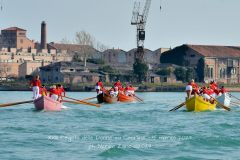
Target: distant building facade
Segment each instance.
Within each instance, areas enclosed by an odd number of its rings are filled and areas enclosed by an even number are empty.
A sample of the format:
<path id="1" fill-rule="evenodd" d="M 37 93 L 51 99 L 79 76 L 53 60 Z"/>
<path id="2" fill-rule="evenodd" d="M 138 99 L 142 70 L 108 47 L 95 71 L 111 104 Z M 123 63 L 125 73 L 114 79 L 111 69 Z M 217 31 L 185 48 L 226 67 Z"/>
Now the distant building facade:
<path id="1" fill-rule="evenodd" d="M 161 59 L 161 63 L 170 63 L 180 65 L 180 66 L 191 67 L 198 71 L 197 79 L 203 79 L 199 81 L 204 81 L 208 82 L 212 80 L 215 80 L 219 82 L 232 84 L 236 83 L 240 83 L 240 68 L 239 70 L 240 62 L 240 47 L 234 46 L 220 46 L 200 45 L 183 45 L 173 49 L 162 54 Z"/>
<path id="2" fill-rule="evenodd" d="M 1 41 L 0 48 L 6 48 L 10 51 L 11 48 L 22 49 L 34 48 L 35 46 L 34 42 L 31 40 L 27 38 L 26 34 L 26 30 L 16 27 L 11 27 L 6 29 L 5 29 L 1 31 Z"/>
<path id="3" fill-rule="evenodd" d="M 43 67 L 40 67 L 40 73 L 41 79 L 43 83 L 58 83 L 63 82 L 68 84 L 87 83 L 95 83 L 100 79 L 102 75 L 97 73 L 88 72 L 84 72 L 84 63 L 82 62 L 56 62 Z M 88 67 L 91 69 L 98 69 L 98 66 L 93 64 L 88 64 Z"/>

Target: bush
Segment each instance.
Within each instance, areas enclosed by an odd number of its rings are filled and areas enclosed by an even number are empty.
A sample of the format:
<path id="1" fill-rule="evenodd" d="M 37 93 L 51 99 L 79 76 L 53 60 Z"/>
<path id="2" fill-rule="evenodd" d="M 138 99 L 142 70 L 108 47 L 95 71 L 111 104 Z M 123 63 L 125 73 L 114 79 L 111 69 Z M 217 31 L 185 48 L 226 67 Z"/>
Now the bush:
<path id="1" fill-rule="evenodd" d="M 105 65 L 105 66 L 99 68 L 99 70 L 107 73 L 112 73 L 113 74 L 118 73 L 118 71 L 114 69 L 110 66 L 109 65 Z"/>
<path id="2" fill-rule="evenodd" d="M 104 60 L 100 59 L 87 59 L 87 62 L 97 64 L 102 64 L 103 65 L 105 63 Z"/>
<path id="3" fill-rule="evenodd" d="M 156 73 L 156 74 L 164 76 L 169 76 L 171 72 L 172 71 L 168 68 L 162 68 L 164 69 L 159 69 Z"/>

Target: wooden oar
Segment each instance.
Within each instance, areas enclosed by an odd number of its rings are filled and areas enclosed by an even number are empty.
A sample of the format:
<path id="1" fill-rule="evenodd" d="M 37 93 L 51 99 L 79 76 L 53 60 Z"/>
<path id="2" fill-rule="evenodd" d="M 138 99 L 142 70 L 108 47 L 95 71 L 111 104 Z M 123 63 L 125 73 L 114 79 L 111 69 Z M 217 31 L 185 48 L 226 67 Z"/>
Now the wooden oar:
<path id="1" fill-rule="evenodd" d="M 233 94 L 228 93 L 229 95 L 240 101 L 240 99 L 235 96 L 231 95 Z"/>
<path id="2" fill-rule="evenodd" d="M 83 103 L 81 104 L 89 105 L 97 107 L 100 107 L 100 104 L 96 104 L 85 101 L 80 100 L 73 98 L 65 96 L 65 98 L 66 98 L 79 102 Z"/>
<path id="3" fill-rule="evenodd" d="M 95 97 L 87 98 L 80 100 L 83 101 L 90 100 L 98 97 L 96 97 L 95 95 Z"/>
<path id="4" fill-rule="evenodd" d="M 232 110 L 228 107 L 227 107 L 219 102 L 218 100 L 211 96 L 210 97 L 218 103 L 218 105 L 228 111 Z"/>
<path id="5" fill-rule="evenodd" d="M 63 102 L 70 103 L 77 104 L 90 105 L 88 104 L 77 101 L 65 100 L 60 101 Z M 99 107 L 97 106 L 93 105 L 95 106 L 93 107 Z M 91 104 L 90 106 L 92 106 Z"/>
<path id="6" fill-rule="evenodd" d="M 186 102 L 184 102 L 182 103 L 170 110 L 168 111 L 175 111 L 180 108 L 186 104 Z"/>
<path id="7" fill-rule="evenodd" d="M 232 101 L 231 100 L 231 104 L 238 106 L 240 106 L 240 103 Z"/>
<path id="8" fill-rule="evenodd" d="M 136 98 L 139 102 L 143 102 L 143 100 L 137 96 L 135 95 L 134 94 L 135 100 Z"/>
<path id="9" fill-rule="evenodd" d="M 0 107 L 4 107 L 16 105 L 27 103 L 30 103 L 34 101 L 32 100 L 28 100 L 28 101 L 14 102 L 10 103 L 0 104 Z"/>

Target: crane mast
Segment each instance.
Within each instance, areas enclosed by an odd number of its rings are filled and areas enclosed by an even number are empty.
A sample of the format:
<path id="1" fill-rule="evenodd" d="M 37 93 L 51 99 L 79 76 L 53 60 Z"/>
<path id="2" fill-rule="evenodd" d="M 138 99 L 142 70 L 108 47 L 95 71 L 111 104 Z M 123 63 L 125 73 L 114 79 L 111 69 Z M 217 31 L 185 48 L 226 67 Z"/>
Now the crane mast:
<path id="1" fill-rule="evenodd" d="M 140 11 L 140 2 L 138 1 L 137 0 L 134 4 L 133 12 L 132 16 L 131 25 L 136 25 L 137 31 L 136 37 L 137 41 L 137 51 L 135 53 L 135 60 L 138 60 L 139 62 L 143 62 L 144 50 L 145 31 L 145 28 L 148 16 L 149 11 L 151 4 L 151 0 L 146 0 L 144 8 L 141 14 Z"/>

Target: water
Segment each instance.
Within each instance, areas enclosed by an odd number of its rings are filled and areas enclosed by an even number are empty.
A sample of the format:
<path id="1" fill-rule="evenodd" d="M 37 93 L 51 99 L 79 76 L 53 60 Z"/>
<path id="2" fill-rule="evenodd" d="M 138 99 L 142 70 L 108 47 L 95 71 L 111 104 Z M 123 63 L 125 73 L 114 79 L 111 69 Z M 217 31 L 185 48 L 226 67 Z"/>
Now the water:
<path id="1" fill-rule="evenodd" d="M 108 160 L 113 159 L 174 159 L 240 159 L 240 118 L 239 114 L 240 108 L 235 106 L 230 113 L 221 109 L 213 112 L 203 112 L 199 113 L 187 112 L 182 108 L 175 112 L 169 112 L 167 111 L 181 103 L 184 99 L 184 93 L 164 93 L 138 93 L 137 95 L 145 100 L 144 103 L 119 103 L 109 105 L 105 104 L 100 108 L 89 106 L 70 104 L 64 104 L 69 107 L 60 112 L 36 112 L 33 107 L 33 104 L 25 104 L 4 108 L 0 108 L 0 159 L 21 159 L 25 160 L 36 159 L 58 159 L 63 160 L 67 159 L 71 160 L 80 159 L 104 159 Z M 0 92 L 1 99 L 0 103 L 28 100 L 32 97 L 31 92 Z M 73 93 L 68 93 L 68 96 L 80 99 L 82 98 L 93 97 L 96 93 L 75 92 Z M 240 97 L 240 93 L 233 93 L 234 96 Z M 96 103 L 96 100 L 91 101 Z"/>

